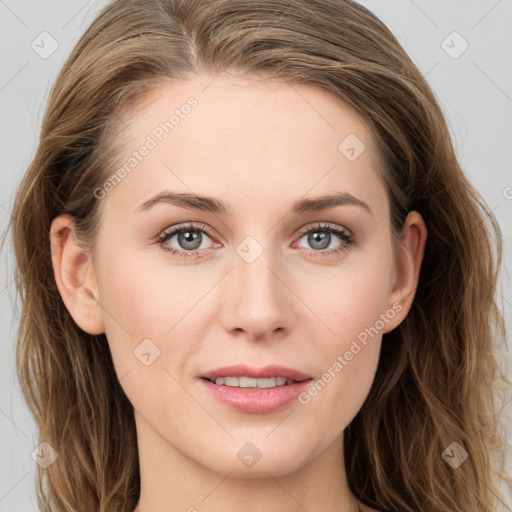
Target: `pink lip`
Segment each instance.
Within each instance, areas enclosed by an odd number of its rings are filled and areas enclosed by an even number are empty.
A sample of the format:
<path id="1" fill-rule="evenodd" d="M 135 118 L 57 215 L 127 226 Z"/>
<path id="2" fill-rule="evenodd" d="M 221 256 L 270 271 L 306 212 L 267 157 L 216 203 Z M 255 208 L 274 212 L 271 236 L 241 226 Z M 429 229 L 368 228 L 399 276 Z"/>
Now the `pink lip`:
<path id="1" fill-rule="evenodd" d="M 298 371 L 294 369 L 278 365 L 271 365 L 261 368 L 254 368 L 244 365 L 239 364 L 219 368 L 201 375 L 201 377 L 208 379 L 213 380 L 219 377 L 240 376 L 245 376 L 255 378 L 268 378 L 276 376 L 284 377 L 293 380 L 300 381 L 311 378 L 311 376 Z"/>
<path id="2" fill-rule="evenodd" d="M 299 371 L 281 366 L 273 365 L 258 369 L 242 365 L 235 365 L 217 369 L 202 375 L 200 381 L 211 394 L 218 400 L 240 411 L 248 413 L 270 413 L 281 409 L 292 402 L 310 383 L 311 377 Z M 283 377 L 297 381 L 287 385 L 264 389 L 231 387 L 223 385 L 218 385 L 208 379 L 213 380 L 218 377 L 227 377 L 229 376 L 246 376 L 254 378 L 267 378 L 275 376 Z"/>

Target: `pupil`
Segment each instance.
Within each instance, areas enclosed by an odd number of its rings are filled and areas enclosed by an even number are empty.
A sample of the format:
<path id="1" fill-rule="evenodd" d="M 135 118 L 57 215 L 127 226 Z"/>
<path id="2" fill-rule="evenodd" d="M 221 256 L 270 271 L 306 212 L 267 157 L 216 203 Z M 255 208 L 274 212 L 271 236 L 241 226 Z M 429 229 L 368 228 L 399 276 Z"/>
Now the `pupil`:
<path id="1" fill-rule="evenodd" d="M 324 249 L 328 247 L 330 242 L 330 233 L 325 232 L 321 231 L 310 233 L 308 242 L 317 249 Z"/>
<path id="2" fill-rule="evenodd" d="M 185 231 L 179 234 L 179 242 L 181 246 L 185 249 L 194 250 L 198 248 L 201 244 L 201 240 L 200 233 L 196 231 Z"/>

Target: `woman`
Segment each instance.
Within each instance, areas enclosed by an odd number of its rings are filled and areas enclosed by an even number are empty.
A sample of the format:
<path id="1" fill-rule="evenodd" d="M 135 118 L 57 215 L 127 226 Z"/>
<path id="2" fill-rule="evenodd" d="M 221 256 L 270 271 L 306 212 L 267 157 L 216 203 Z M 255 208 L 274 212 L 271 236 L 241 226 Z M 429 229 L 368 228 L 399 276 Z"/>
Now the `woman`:
<path id="1" fill-rule="evenodd" d="M 497 502 L 494 463 L 502 461 L 504 442 L 499 433 L 495 388 L 499 381 L 498 350 L 503 340 L 503 319 L 494 299 L 501 254 L 500 231 L 493 216 L 461 171 L 440 109 L 426 81 L 388 29 L 364 7 L 348 1 L 236 1 L 120 0 L 110 3 L 83 35 L 60 73 L 49 100 L 37 153 L 18 191 L 12 224 L 23 306 L 18 345 L 18 373 L 41 434 L 38 495 L 43 510 L 159 512 L 164 510 L 493 511 Z"/>

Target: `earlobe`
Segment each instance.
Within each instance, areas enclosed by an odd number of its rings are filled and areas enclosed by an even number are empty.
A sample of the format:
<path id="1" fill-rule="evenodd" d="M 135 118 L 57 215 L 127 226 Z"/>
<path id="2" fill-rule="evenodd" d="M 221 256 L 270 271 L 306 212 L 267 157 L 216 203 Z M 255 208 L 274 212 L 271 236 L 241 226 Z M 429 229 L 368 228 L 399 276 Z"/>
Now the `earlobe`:
<path id="1" fill-rule="evenodd" d="M 90 334 L 100 334 L 104 332 L 104 324 L 101 306 L 99 300 L 96 278 L 91 259 L 90 253 L 77 243 L 75 222 L 72 216 L 65 214 L 55 218 L 51 224 L 50 235 L 52 263 L 56 283 L 64 303 L 72 317 L 79 327 Z"/>
<path id="2" fill-rule="evenodd" d="M 408 214 L 402 230 L 400 241 L 397 251 L 396 266 L 388 306 L 399 311 L 393 319 L 393 321 L 389 322 L 383 332 L 389 332 L 399 325 L 406 317 L 412 304 L 417 288 L 428 233 L 426 225 L 420 213 L 416 211 L 413 211 Z M 397 304 L 401 304 L 401 308 L 393 307 Z"/>

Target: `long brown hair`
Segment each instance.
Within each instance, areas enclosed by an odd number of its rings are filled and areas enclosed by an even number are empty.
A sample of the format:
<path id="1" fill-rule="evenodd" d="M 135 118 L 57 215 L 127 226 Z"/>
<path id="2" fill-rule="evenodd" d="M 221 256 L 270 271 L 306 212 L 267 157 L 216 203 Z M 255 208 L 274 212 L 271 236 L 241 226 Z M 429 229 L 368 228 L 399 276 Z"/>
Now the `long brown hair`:
<path id="1" fill-rule="evenodd" d="M 441 109 L 427 82 L 387 27 L 367 9 L 349 0 L 116 0 L 106 7 L 82 36 L 59 74 L 49 98 L 37 151 L 17 193 L 13 213 L 12 231 L 17 262 L 17 286 L 23 303 L 17 347 L 17 369 L 22 388 L 36 421 L 41 438 L 57 450 L 58 460 L 45 470 L 38 466 L 37 485 L 40 506 L 46 511 L 132 511 L 138 501 L 140 482 L 133 409 L 116 376 L 105 335 L 91 336 L 77 327 L 61 300 L 52 272 L 49 233 L 51 221 L 61 213 L 73 214 L 83 240 L 92 244 L 98 223 L 99 203 L 93 191 L 112 175 L 115 156 L 108 139 L 121 128 L 121 116 L 166 79 L 185 80 L 195 73 L 228 71 L 278 78 L 292 84 L 310 84 L 322 89 L 353 109 L 367 121 L 377 142 L 390 201 L 393 237 L 398 237 L 407 212 L 420 211 L 429 232 L 417 293 L 407 318 L 396 330 L 384 335 L 377 374 L 366 402 L 345 431 L 345 461 L 350 488 L 359 500 L 379 510 L 494 512 L 499 492 L 495 475 L 503 475 L 505 441 L 498 417 L 500 388 L 507 381 L 497 362 L 505 340 L 504 322 L 495 298 L 501 255 L 501 234 L 495 218 L 460 168 Z M 467 460 L 454 470 L 440 454 L 455 441 L 469 453 Z"/>

